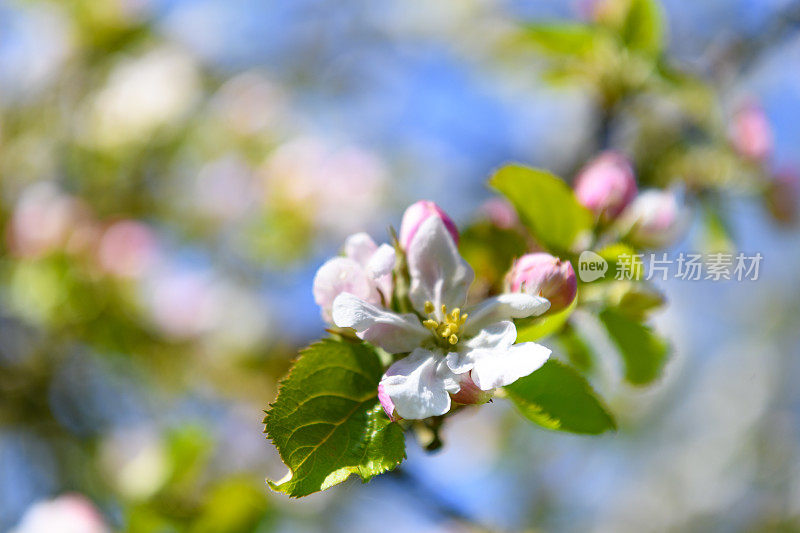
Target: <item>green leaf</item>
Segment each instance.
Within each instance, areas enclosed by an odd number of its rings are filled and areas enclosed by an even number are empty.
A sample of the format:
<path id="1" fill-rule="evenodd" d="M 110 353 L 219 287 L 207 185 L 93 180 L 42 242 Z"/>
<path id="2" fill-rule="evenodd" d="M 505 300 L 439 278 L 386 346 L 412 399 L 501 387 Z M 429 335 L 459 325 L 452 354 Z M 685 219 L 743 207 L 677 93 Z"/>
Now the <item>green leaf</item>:
<path id="1" fill-rule="evenodd" d="M 521 37 L 541 50 L 552 54 L 579 57 L 585 56 L 591 53 L 595 47 L 597 36 L 596 29 L 585 24 L 573 23 L 551 23 L 549 24 L 534 24 L 523 27 L 521 33 Z"/>
<path id="2" fill-rule="evenodd" d="M 562 329 L 577 306 L 578 299 L 577 296 L 568 307 L 556 313 L 546 315 L 542 317 L 538 317 L 528 320 L 518 321 L 518 330 L 516 342 L 527 342 L 540 340 L 553 334 Z"/>
<path id="3" fill-rule="evenodd" d="M 657 0 L 631 0 L 630 5 L 622 30 L 622 38 L 629 49 L 651 56 L 657 56 L 663 49 L 665 38 L 664 17 Z"/>
<path id="4" fill-rule="evenodd" d="M 515 207 L 523 221 L 538 241 L 554 251 L 570 251 L 577 238 L 590 230 L 593 220 L 591 213 L 578 203 L 572 191 L 564 181 L 549 172 L 511 163 L 499 169 L 490 180 L 490 185 L 505 196 Z"/>
<path id="5" fill-rule="evenodd" d="M 616 425 L 612 416 L 595 393 L 587 381 L 569 366 L 551 359 L 537 371 L 504 388 L 508 397 L 515 405 L 521 414 L 535 423 L 548 429 L 585 434 L 597 434 L 616 429 Z"/>
<path id="6" fill-rule="evenodd" d="M 500 228 L 487 221 L 481 221 L 470 226 L 461 232 L 459 240 L 459 250 L 462 256 L 474 269 L 478 278 L 488 280 L 493 287 L 500 289 L 503 282 L 503 277 L 510 268 L 514 259 L 524 254 L 528 248 L 528 244 L 522 230 Z"/>
<path id="7" fill-rule="evenodd" d="M 634 320 L 619 311 L 607 308 L 601 312 L 599 316 L 614 343 L 618 348 L 623 359 L 625 370 L 625 379 L 632 384 L 639 385 L 647 384 L 659 377 L 667 358 L 668 346 L 666 342 L 655 334 L 650 327 Z"/>
<path id="8" fill-rule="evenodd" d="M 594 357 L 591 349 L 578 331 L 571 323 L 567 323 L 558 337 L 558 341 L 562 351 L 567 357 L 568 361 L 580 371 L 586 372 L 592 369 L 594 365 Z"/>
<path id="9" fill-rule="evenodd" d="M 314 344 L 302 351 L 291 372 L 281 383 L 278 397 L 265 417 L 265 431 L 276 446 L 283 461 L 290 469 L 288 476 L 277 482 L 268 481 L 271 488 L 294 497 L 304 496 L 330 487 L 346 480 L 351 474 L 356 473 L 365 481 L 396 466 L 405 458 L 404 436 L 401 428 L 386 417 L 377 398 L 377 386 L 384 370 L 374 349 L 364 344 L 328 339 Z"/>

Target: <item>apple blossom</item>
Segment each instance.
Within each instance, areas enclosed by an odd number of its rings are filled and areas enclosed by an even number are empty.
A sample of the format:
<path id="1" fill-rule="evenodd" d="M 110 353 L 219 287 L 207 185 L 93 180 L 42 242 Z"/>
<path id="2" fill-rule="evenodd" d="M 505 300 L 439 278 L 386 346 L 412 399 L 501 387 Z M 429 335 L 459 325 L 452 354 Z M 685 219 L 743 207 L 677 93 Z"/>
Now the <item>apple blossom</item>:
<path id="1" fill-rule="evenodd" d="M 542 296 L 550 301 L 550 311 L 555 312 L 570 306 L 577 294 L 577 279 L 573 268 L 569 261 L 563 261 L 547 253 L 533 253 L 524 255 L 515 261 L 506 278 L 509 290 L 513 292 L 525 292 L 529 294 Z"/>
<path id="2" fill-rule="evenodd" d="M 620 217 L 620 226 L 631 241 L 640 246 L 648 248 L 659 248 L 667 246 L 675 241 L 685 229 L 688 218 L 683 205 L 675 191 L 653 189 L 642 192 Z"/>
<path id="3" fill-rule="evenodd" d="M 575 188 L 575 194 L 580 204 L 594 212 L 596 216 L 609 220 L 615 219 L 635 197 L 637 189 L 634 173 L 629 161 L 622 155 L 610 150 L 599 155 L 585 166 L 576 179 Z"/>
<path id="4" fill-rule="evenodd" d="M 451 406 L 451 394 L 457 396 L 468 378 L 481 391 L 488 392 L 511 383 L 541 367 L 550 355 L 550 350 L 535 343 L 515 344 L 516 329 L 511 319 L 539 315 L 549 308 L 549 302 L 542 297 L 521 293 L 500 294 L 463 310 L 468 289 L 474 278 L 473 270 L 459 254 L 451 230 L 441 216 L 429 216 L 416 229 L 406 251 L 410 280 L 409 299 L 416 313 L 398 314 L 373 301 L 345 291 L 338 295 L 333 302 L 332 317 L 336 326 L 353 328 L 359 337 L 394 354 L 409 354 L 387 368 L 379 386 L 383 407 L 394 416 L 410 419 L 421 419 L 447 413 Z"/>
<path id="5" fill-rule="evenodd" d="M 416 234 L 423 223 L 432 216 L 440 218 L 455 242 L 457 243 L 459 238 L 457 228 L 452 220 L 438 205 L 431 201 L 422 200 L 413 204 L 406 209 L 402 218 L 399 236 L 399 241 L 402 247 L 407 250 Z"/>
<path id="6" fill-rule="evenodd" d="M 392 296 L 392 271 L 395 261 L 395 250 L 385 243 L 378 247 L 366 233 L 358 233 L 346 238 L 344 249 L 345 256 L 331 259 L 322 265 L 316 274 L 313 283 L 313 292 L 316 303 L 320 306 L 324 320 L 332 323 L 331 311 L 334 301 L 339 294 L 347 292 L 373 304 L 390 301 Z"/>

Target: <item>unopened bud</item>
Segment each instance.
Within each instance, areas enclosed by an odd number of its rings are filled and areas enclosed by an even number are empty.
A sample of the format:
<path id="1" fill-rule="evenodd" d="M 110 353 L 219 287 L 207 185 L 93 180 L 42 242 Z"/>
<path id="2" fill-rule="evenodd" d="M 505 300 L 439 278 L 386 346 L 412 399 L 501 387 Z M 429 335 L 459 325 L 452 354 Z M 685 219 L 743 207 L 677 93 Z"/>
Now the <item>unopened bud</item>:
<path id="1" fill-rule="evenodd" d="M 750 102 L 739 109 L 734 117 L 730 130 L 730 137 L 734 147 L 739 154 L 748 159 L 759 161 L 768 157 L 772 151 L 773 143 L 772 129 L 762 108 L 757 104 Z"/>
<path id="2" fill-rule="evenodd" d="M 623 214 L 620 220 L 621 226 L 633 243 L 644 248 L 663 248 L 673 243 L 685 229 L 687 218 L 685 210 L 676 193 L 670 190 L 647 190 L 639 195 Z"/>
<path id="3" fill-rule="evenodd" d="M 433 216 L 439 217 L 443 222 L 446 228 L 457 244 L 459 236 L 456 226 L 450 217 L 434 202 L 422 200 L 415 203 L 408 207 L 404 213 L 401 224 L 399 238 L 400 243 L 403 249 L 407 250 L 421 225 L 429 218 Z"/>
<path id="4" fill-rule="evenodd" d="M 574 270 L 569 261 L 563 261 L 547 253 L 535 253 L 522 256 L 515 262 L 506 278 L 510 292 L 523 292 L 534 295 L 542 296 L 550 301 L 550 312 L 557 312 L 569 306 L 575 298 L 577 293 L 577 282 Z"/>
<path id="5" fill-rule="evenodd" d="M 633 170 L 628 160 L 620 154 L 608 151 L 603 153 L 590 162 L 578 175 L 575 185 L 575 194 L 579 202 L 598 216 L 606 220 L 613 220 L 626 208 L 636 195 L 637 187 Z"/>

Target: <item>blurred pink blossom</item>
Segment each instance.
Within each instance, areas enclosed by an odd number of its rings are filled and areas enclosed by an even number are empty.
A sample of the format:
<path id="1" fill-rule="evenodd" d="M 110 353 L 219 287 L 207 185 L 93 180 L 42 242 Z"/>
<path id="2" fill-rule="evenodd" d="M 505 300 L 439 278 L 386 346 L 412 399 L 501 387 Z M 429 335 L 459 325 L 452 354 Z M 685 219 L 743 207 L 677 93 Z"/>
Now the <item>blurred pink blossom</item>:
<path id="1" fill-rule="evenodd" d="M 252 171 L 247 162 L 237 154 L 228 154 L 203 166 L 197 176 L 194 186 L 193 200 L 197 208 L 207 215 L 222 220 L 229 220 L 240 216 L 253 206 L 260 193 L 254 179 Z"/>
<path id="2" fill-rule="evenodd" d="M 503 229 L 509 229 L 514 227 L 519 224 L 519 219 L 515 209 L 509 202 L 504 199 L 495 197 L 484 202 L 479 209 L 482 215 L 488 219 L 494 225 Z"/>
<path id="3" fill-rule="evenodd" d="M 147 296 L 155 323 L 165 334 L 179 340 L 184 340 L 204 333 L 212 327 L 214 315 L 214 302 L 211 290 L 211 281 L 207 275 L 199 272 L 184 270 L 157 273 L 146 288 Z"/>
<path id="4" fill-rule="evenodd" d="M 745 158 L 758 161 L 765 159 L 771 154 L 773 146 L 773 132 L 767 117 L 762 108 L 754 102 L 749 102 L 740 107 L 734 116 L 730 131 L 730 138 L 737 152 Z"/>
<path id="5" fill-rule="evenodd" d="M 621 154 L 606 150 L 587 164 L 576 179 L 575 188 L 576 197 L 581 204 L 591 210 L 599 217 L 609 220 L 615 219 L 635 197 L 637 188 L 633 170 L 629 161 Z"/>
<path id="6" fill-rule="evenodd" d="M 280 111 L 286 107 L 284 94 L 275 84 L 257 72 L 250 71 L 241 74 L 231 79 L 224 84 L 213 98 L 212 103 L 212 110 L 236 133 L 242 135 L 252 135 L 272 127 L 280 126 L 284 119 Z"/>
<path id="7" fill-rule="evenodd" d="M 74 198 L 60 191 L 56 185 L 50 182 L 39 182 L 30 186 L 23 191 L 15 207 L 10 224 L 9 237 L 9 245 L 14 254 L 23 257 L 40 257 L 65 244 L 68 235 L 79 215 L 80 209 L 79 202 Z"/>
<path id="8" fill-rule="evenodd" d="M 41 501 L 30 506 L 16 528 L 10 533 L 107 533 L 109 529 L 95 506 L 84 496 L 77 494 L 66 494 L 49 501 Z"/>
<path id="9" fill-rule="evenodd" d="M 648 248 L 661 248 L 672 244 L 687 227 L 689 218 L 685 207 L 675 191 L 651 189 L 641 193 L 620 217 L 620 225 L 623 230 L 635 244 Z"/>
<path id="10" fill-rule="evenodd" d="M 100 266 L 107 273 L 122 278 L 137 278 L 143 275 L 147 269 L 153 265 L 157 256 L 157 244 L 155 236 L 149 226 L 134 220 L 121 220 L 110 225 L 102 235 L 97 253 Z"/>
<path id="11" fill-rule="evenodd" d="M 319 231 L 338 236 L 345 235 L 368 225 L 380 213 L 387 184 L 387 171 L 381 160 L 371 153 L 355 146 L 334 146 L 318 138 L 301 138 L 284 144 L 276 150 L 264 164 L 263 173 L 267 203 L 282 208 L 293 207 L 297 212 L 309 217 Z"/>

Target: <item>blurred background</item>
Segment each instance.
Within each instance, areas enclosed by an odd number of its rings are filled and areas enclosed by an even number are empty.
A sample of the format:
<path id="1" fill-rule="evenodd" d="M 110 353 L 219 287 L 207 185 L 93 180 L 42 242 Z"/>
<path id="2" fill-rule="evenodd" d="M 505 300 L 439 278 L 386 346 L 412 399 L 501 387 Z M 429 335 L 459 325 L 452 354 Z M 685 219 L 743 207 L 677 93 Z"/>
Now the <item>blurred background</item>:
<path id="1" fill-rule="evenodd" d="M 532 427 L 501 402 L 457 415 L 446 429 L 444 450 L 429 456 L 410 440 L 402 475 L 388 474 L 365 485 L 354 481 L 297 501 L 269 491 L 263 480 L 281 478 L 286 470 L 262 432 L 261 418 L 298 348 L 325 333 L 310 290 L 313 273 L 349 233 L 367 229 L 379 243 L 410 202 L 424 198 L 438 203 L 463 225 L 476 218 L 492 195 L 484 183 L 494 167 L 511 160 L 546 168 L 568 179 L 602 147 L 632 152 L 645 180 L 659 181 L 652 170 L 676 108 L 690 108 L 726 132 L 743 106 L 758 106 L 768 124 L 767 147 L 752 156 L 765 176 L 795 176 L 800 162 L 800 3 L 787 0 L 667 0 L 662 5 L 671 63 L 702 80 L 700 89 L 651 94 L 641 81 L 642 97 L 610 106 L 596 95 L 604 75 L 557 81 L 547 60 L 518 40 L 520 26 L 530 22 L 598 19 L 603 2 L 587 0 L 389 0 L 260 2 L 255 0 L 1 0 L 0 13 L 0 531 L 59 532 L 546 531 L 800 531 L 800 236 L 792 224 L 792 187 L 764 197 L 726 177 L 726 161 L 713 144 L 682 133 L 682 167 L 719 184 L 726 235 L 736 249 L 764 256 L 758 281 L 680 281 L 660 282 L 670 304 L 655 323 L 675 348 L 663 379 L 647 390 L 625 385 L 601 341 L 594 348 L 603 365 L 592 381 L 618 414 L 620 431 L 599 438 L 561 434 Z M 709 225 L 700 216 L 673 252 L 698 250 L 707 243 Z M 591 71 L 608 74 L 618 56 Z"/>

